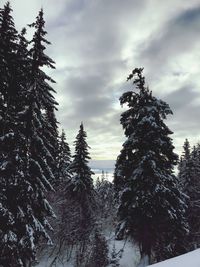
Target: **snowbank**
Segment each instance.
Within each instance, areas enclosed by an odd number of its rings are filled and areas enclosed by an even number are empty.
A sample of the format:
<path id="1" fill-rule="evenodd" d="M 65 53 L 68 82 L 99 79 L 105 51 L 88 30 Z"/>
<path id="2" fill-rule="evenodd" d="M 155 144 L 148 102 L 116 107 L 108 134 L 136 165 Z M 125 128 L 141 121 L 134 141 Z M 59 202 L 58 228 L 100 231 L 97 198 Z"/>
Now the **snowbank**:
<path id="1" fill-rule="evenodd" d="M 156 267 L 200 267 L 200 249 L 198 249 L 194 251 L 188 253 L 171 259 L 158 263 L 149 266 Z"/>
<path id="2" fill-rule="evenodd" d="M 133 246 L 135 245 L 130 241 L 128 240 L 125 242 L 124 240 L 118 241 L 120 240 L 115 240 L 115 237 L 113 233 L 113 236 L 109 239 L 107 238 L 109 246 L 110 254 L 113 248 L 113 245 L 115 245 L 116 252 L 119 252 L 122 248 L 123 250 L 122 256 L 119 262 L 120 266 L 121 267 L 137 267 L 139 262 L 140 256 L 137 246 Z"/>

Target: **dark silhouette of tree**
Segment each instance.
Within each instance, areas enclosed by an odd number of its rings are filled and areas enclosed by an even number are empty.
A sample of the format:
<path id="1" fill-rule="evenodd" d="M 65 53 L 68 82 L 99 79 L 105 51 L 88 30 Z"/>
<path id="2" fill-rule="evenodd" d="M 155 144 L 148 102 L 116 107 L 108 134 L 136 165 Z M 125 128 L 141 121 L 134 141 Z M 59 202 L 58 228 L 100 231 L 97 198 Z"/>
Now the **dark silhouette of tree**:
<path id="1" fill-rule="evenodd" d="M 58 169 L 57 177 L 56 177 L 58 181 L 57 180 L 58 185 L 59 183 L 64 181 L 64 182 L 68 181 L 71 177 L 70 165 L 71 165 L 72 158 L 70 149 L 69 145 L 66 140 L 66 135 L 63 129 L 59 139 L 58 157 L 57 160 L 57 171 Z"/>
<path id="2" fill-rule="evenodd" d="M 128 108 L 121 116 L 121 122 L 127 139 L 123 145 L 121 153 L 123 156 L 123 164 L 117 164 L 115 172 L 118 173 L 118 180 L 121 179 L 123 185 L 121 195 L 120 204 L 118 212 L 119 220 L 117 231 L 118 236 L 125 234 L 131 236 L 139 245 L 142 258 L 146 256 L 151 257 L 153 251 L 157 259 L 166 258 L 172 255 L 180 254 L 184 250 L 181 246 L 181 238 L 186 232 L 187 225 L 185 222 L 185 203 L 184 195 L 179 191 L 176 178 L 173 173 L 173 168 L 177 161 L 178 157 L 173 151 L 174 147 L 172 143 L 172 139 L 169 137 L 172 133 L 164 123 L 164 119 L 172 112 L 168 104 L 154 97 L 148 87 L 145 86 L 145 79 L 142 73 L 144 69 L 136 68 L 129 76 L 127 80 L 133 79 L 133 83 L 136 87 L 136 91 L 130 91 L 123 94 L 120 99 L 121 105 L 127 104 Z"/>
<path id="3" fill-rule="evenodd" d="M 178 176 L 180 189 L 188 196 L 187 201 L 188 208 L 187 209 L 187 218 L 189 225 L 189 234 L 185 236 L 184 241 L 186 250 L 189 251 L 193 250 L 199 247 L 200 245 L 200 200 L 199 202 L 200 196 L 200 148 L 198 144 L 195 148 L 195 145 L 191 150 L 189 142 L 186 138 L 183 148 L 183 154 L 179 163 L 179 172 Z"/>
<path id="4" fill-rule="evenodd" d="M 54 162 L 51 148 L 54 145 L 47 140 L 48 133 L 47 122 L 45 117 L 48 102 L 48 110 L 54 110 L 54 98 L 47 93 L 51 90 L 46 80 L 51 81 L 50 77 L 46 76 L 40 68 L 44 66 L 49 66 L 50 59 L 42 52 L 45 48 L 42 42 L 48 43 L 41 34 L 44 26 L 44 21 L 42 20 L 43 12 L 40 12 L 37 18 L 36 23 L 40 29 L 34 36 L 34 40 L 37 44 L 31 50 L 30 54 L 28 50 L 28 42 L 25 37 L 25 28 L 19 35 L 15 29 L 10 5 L 8 2 L 0 11 L 0 34 L 1 38 L 0 51 L 0 112 L 3 116 L 0 119 L 1 128 L 0 133 L 0 185 L 1 189 L 0 196 L 0 264 L 7 267 L 16 266 L 26 266 L 35 260 L 36 251 L 36 247 L 41 237 L 46 238 L 50 244 L 51 240 L 47 231 L 51 227 L 47 220 L 47 216 L 54 216 L 53 211 L 45 196 L 47 190 L 53 190 L 49 181 L 54 179 L 52 171 L 52 162 Z M 46 97 L 45 104 L 43 98 Z"/>

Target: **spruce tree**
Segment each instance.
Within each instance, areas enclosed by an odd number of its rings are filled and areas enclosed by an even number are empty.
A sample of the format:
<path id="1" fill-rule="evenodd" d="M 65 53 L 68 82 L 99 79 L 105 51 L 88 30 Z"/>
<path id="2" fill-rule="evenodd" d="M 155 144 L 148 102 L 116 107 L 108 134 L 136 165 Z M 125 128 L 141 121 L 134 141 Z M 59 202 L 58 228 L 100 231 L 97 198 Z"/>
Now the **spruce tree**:
<path id="1" fill-rule="evenodd" d="M 52 136 L 53 129 L 57 128 L 55 116 L 53 116 L 55 124 L 54 127 L 47 119 L 47 113 L 50 109 L 52 113 L 55 108 L 56 102 L 51 92 L 54 91 L 48 83 L 47 81 L 54 82 L 50 77 L 45 74 L 41 68 L 45 66 L 47 67 L 54 68 L 53 63 L 54 63 L 44 52 L 45 48 L 44 44 L 51 44 L 45 38 L 46 32 L 44 29 L 45 23 L 43 16 L 43 12 L 41 9 L 35 23 L 31 24 L 36 30 L 31 42 L 33 45 L 29 52 L 29 56 L 31 59 L 31 75 L 28 87 L 24 115 L 24 130 L 26 138 L 26 146 L 28 158 L 27 161 L 27 177 L 33 189 L 31 201 L 32 224 L 33 224 L 34 245 L 37 245 L 40 236 L 45 237 L 50 243 L 51 241 L 47 232 L 46 229 L 52 229 L 47 220 L 47 216 L 54 216 L 54 213 L 45 196 L 45 192 L 53 189 L 51 183 L 55 178 L 53 173 L 55 164 L 54 151 L 57 144 L 56 136 Z"/>
<path id="2" fill-rule="evenodd" d="M 200 210 L 199 206 L 200 200 L 199 202 L 200 196 L 200 155 L 199 144 L 196 148 L 194 145 L 193 149 L 190 149 L 190 145 L 187 139 L 186 140 L 183 147 L 184 151 L 182 156 L 182 160 L 179 163 L 179 175 L 178 173 L 179 182 L 184 193 L 188 196 L 187 201 L 188 206 L 187 211 L 187 219 L 189 223 L 189 234 L 184 239 L 185 243 L 185 247 L 186 247 L 188 251 L 192 250 L 200 246 L 200 234 L 199 236 L 200 228 Z"/>
<path id="3" fill-rule="evenodd" d="M 108 259 L 108 255 L 109 249 L 108 251 L 108 246 L 107 242 L 105 238 L 97 228 L 96 228 L 94 232 L 94 237 L 93 244 L 91 250 L 91 254 L 88 265 L 87 263 L 86 266 L 87 267 L 104 267 L 108 266 L 109 261 Z"/>
<path id="4" fill-rule="evenodd" d="M 187 185 L 187 191 L 185 186 L 185 189 L 186 193 L 189 197 L 188 214 L 188 218 L 190 229 L 189 238 L 189 244 L 190 250 L 193 250 L 200 247 L 200 151 L 198 147 L 194 146 L 191 153 L 191 157 L 190 162 L 191 160 L 191 177 L 190 181 Z"/>
<path id="5" fill-rule="evenodd" d="M 98 176 L 95 186 L 96 196 L 96 202 L 98 206 L 97 213 L 97 219 L 100 224 L 101 222 L 102 229 L 107 230 L 112 230 L 114 222 L 116 218 L 116 202 L 114 197 L 114 193 L 115 193 L 113 184 L 106 179 L 105 176 L 104 171 L 102 171 L 102 175 L 100 180 Z"/>
<path id="6" fill-rule="evenodd" d="M 55 62 L 48 56 L 45 53 L 46 48 L 45 45 L 49 45 L 51 44 L 46 38 L 47 33 L 45 29 L 45 22 L 44 18 L 43 9 L 41 9 L 36 19 L 36 22 L 29 25 L 35 29 L 35 33 L 31 42 L 32 46 L 29 52 L 29 54 L 32 59 L 32 70 L 31 72 L 32 76 L 30 88 L 31 88 L 31 94 L 37 102 L 38 108 L 42 111 L 43 129 L 43 140 L 44 144 L 52 156 L 51 161 L 47 163 L 50 166 L 54 176 L 56 172 L 56 161 L 58 150 L 58 123 L 55 116 L 55 112 L 58 104 L 55 100 L 54 93 L 56 93 L 50 83 L 56 83 L 53 79 L 44 72 L 42 68 L 45 67 L 55 69 Z M 53 179 L 50 181 L 53 182 Z"/>
<path id="7" fill-rule="evenodd" d="M 190 148 L 190 144 L 188 140 L 189 139 L 186 139 L 183 146 L 183 155 L 182 155 L 178 166 L 179 170 L 178 178 L 179 180 L 180 187 L 186 194 L 187 187 L 190 183 L 191 175 L 192 164 L 191 157 Z"/>
<path id="8" fill-rule="evenodd" d="M 124 187 L 125 187 L 126 181 L 126 176 L 130 176 L 132 167 L 131 166 L 131 153 L 128 152 L 127 149 L 122 149 L 119 156 L 117 158 L 115 166 L 114 174 L 114 178 L 113 182 L 114 182 L 115 193 L 115 197 L 118 202 L 120 197 L 120 192 L 122 192 Z"/>
<path id="9" fill-rule="evenodd" d="M 14 97 L 16 92 L 15 88 L 15 79 L 16 75 L 15 74 L 17 63 L 16 53 L 18 46 L 17 44 L 18 36 L 11 13 L 12 13 L 12 10 L 9 2 L 7 2 L 4 6 L 4 7 L 0 9 L 0 37 L 1 41 L 0 46 L 0 75 L 1 79 L 0 83 L 1 93 L 2 96 L 7 109 L 9 109 L 11 105 L 10 100 L 15 98 Z M 6 117 L 7 113 L 7 111 L 5 115 Z"/>
<path id="10" fill-rule="evenodd" d="M 70 169 L 71 161 L 71 153 L 69 145 L 66 141 L 66 135 L 64 131 L 63 129 L 59 139 L 58 157 L 57 160 L 57 167 L 58 173 L 56 178 L 58 179 L 58 182 L 67 181 L 70 179 L 71 175 Z"/>
<path id="11" fill-rule="evenodd" d="M 0 218 L 1 222 L 0 227 L 0 264 L 4 266 L 25 266 L 26 257 L 25 256 L 25 246 L 28 255 L 30 252 L 31 241 L 27 238 L 28 233 L 28 229 L 23 229 L 24 213 L 22 206 L 23 200 L 23 194 L 22 190 L 24 186 L 24 168 L 25 164 L 24 151 L 24 137 L 20 130 L 21 124 L 19 120 L 19 111 L 21 111 L 19 104 L 21 92 L 20 75 L 21 74 L 20 70 L 19 57 L 17 53 L 18 49 L 18 36 L 11 13 L 12 10 L 8 1 L 2 10 L 0 8 L 0 35 L 1 39 L 0 48 L 0 111 L 1 114 L 0 119 L 0 175 Z"/>
<path id="12" fill-rule="evenodd" d="M 136 68 L 129 76 L 127 80 L 133 80 L 136 90 L 130 91 L 123 94 L 120 99 L 121 105 L 127 104 L 128 108 L 121 116 L 121 122 L 127 139 L 123 145 L 121 154 L 126 155 L 127 166 L 121 167 L 122 178 L 124 186 L 121 195 L 120 205 L 118 210 L 119 224 L 117 230 L 119 236 L 121 232 L 132 237 L 139 245 L 142 258 L 147 256 L 150 258 L 153 252 L 157 259 L 166 258 L 170 256 L 182 253 L 181 239 L 182 235 L 186 233 L 187 225 L 185 221 L 185 201 L 184 196 L 178 189 L 176 177 L 174 175 L 173 168 L 177 161 L 177 156 L 173 151 L 174 147 L 170 136 L 173 132 L 165 125 L 164 120 L 172 112 L 168 104 L 154 97 L 149 89 L 145 85 L 145 79 L 142 73 L 144 69 Z"/>
<path id="13" fill-rule="evenodd" d="M 47 239 L 50 244 L 51 240 L 46 230 L 51 228 L 46 216 L 54 216 L 52 209 L 47 200 L 45 195 L 46 191 L 53 188 L 48 181 L 54 179 L 52 172 L 51 164 L 54 160 L 47 140 L 47 133 L 46 122 L 44 114 L 45 109 L 42 99 L 42 87 L 45 91 L 49 84 L 45 83 L 45 79 L 49 80 L 39 68 L 48 65 L 45 61 L 42 52 L 45 46 L 37 46 L 36 50 L 40 56 L 37 61 L 31 57 L 27 49 L 27 43 L 24 29 L 17 40 L 17 34 L 14 28 L 14 22 L 10 14 L 11 10 L 8 2 L 0 14 L 0 33 L 6 40 L 7 46 L 1 47 L 1 64 L 7 64 L 6 69 L 7 73 L 3 72 L 3 66 L 0 71 L 1 79 L 3 86 L 1 86 L 1 112 L 4 116 L 1 117 L 1 128 L 0 145 L 1 149 L 0 160 L 0 181 L 1 185 L 0 200 L 0 264 L 7 267 L 16 266 L 26 266 L 35 260 L 36 252 L 36 247 L 40 239 L 43 237 Z M 10 27 L 5 27 L 5 20 Z M 47 109 L 53 109 L 49 104 Z M 10 59 L 6 62 L 6 56 Z M 32 49 L 32 54 L 34 54 L 34 49 Z M 46 62 L 50 60 L 47 58 Z"/>
<path id="14" fill-rule="evenodd" d="M 90 157 L 88 151 L 89 147 L 86 141 L 87 136 L 82 123 L 81 123 L 79 132 L 76 138 L 75 145 L 75 153 L 73 157 L 73 160 L 70 166 L 70 170 L 72 174 L 71 179 L 67 182 L 66 189 L 66 193 L 71 196 L 78 205 L 78 209 L 79 225 L 77 225 L 77 229 L 79 244 L 79 250 L 82 250 L 81 246 L 84 247 L 92 231 L 94 224 L 94 216 L 95 202 L 93 181 L 91 177 L 93 173 L 88 165 Z"/>
<path id="15" fill-rule="evenodd" d="M 93 173 L 90 168 L 88 164 L 90 158 L 88 150 L 90 148 L 87 143 L 86 140 L 87 135 L 85 131 L 84 130 L 83 123 L 81 123 L 79 132 L 74 143 L 75 145 L 75 155 L 74 153 L 72 164 L 71 162 L 70 170 L 73 174 L 71 179 L 68 184 L 68 187 L 70 191 L 80 199 L 80 201 L 87 201 L 89 204 L 91 200 L 92 202 L 93 200 L 93 196 L 94 192 L 93 181 L 91 176 Z"/>

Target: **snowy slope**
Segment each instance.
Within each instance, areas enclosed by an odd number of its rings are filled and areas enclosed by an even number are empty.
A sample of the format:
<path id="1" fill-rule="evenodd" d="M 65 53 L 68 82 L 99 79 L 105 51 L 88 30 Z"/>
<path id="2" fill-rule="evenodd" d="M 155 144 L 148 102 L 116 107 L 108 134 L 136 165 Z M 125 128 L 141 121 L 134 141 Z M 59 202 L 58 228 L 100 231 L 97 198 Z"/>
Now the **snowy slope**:
<path id="1" fill-rule="evenodd" d="M 200 267 L 200 249 L 198 249 L 194 251 L 188 253 L 171 259 L 155 264 L 151 265 L 153 267 Z"/>
<path id="2" fill-rule="evenodd" d="M 113 245 L 114 244 L 115 244 L 116 252 L 120 251 L 122 248 L 124 251 L 122 254 L 122 259 L 121 257 L 119 264 L 120 262 L 120 267 L 137 267 L 137 265 L 139 261 L 139 252 L 136 246 L 133 245 L 132 242 L 128 241 L 126 242 L 122 240 L 123 241 L 118 241 L 114 239 L 114 236 L 113 238 L 109 243 L 110 251 L 112 251 Z"/>

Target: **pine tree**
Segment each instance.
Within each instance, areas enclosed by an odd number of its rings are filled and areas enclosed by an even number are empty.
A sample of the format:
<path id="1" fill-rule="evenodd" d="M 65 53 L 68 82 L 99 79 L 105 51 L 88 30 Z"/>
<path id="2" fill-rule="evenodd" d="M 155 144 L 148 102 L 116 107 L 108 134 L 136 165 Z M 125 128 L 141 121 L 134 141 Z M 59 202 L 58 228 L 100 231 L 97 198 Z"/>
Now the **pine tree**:
<path id="1" fill-rule="evenodd" d="M 200 246 L 200 234 L 199 236 L 200 228 L 200 210 L 199 206 L 200 200 L 199 202 L 200 196 L 200 153 L 199 146 L 195 147 L 195 145 L 191 151 L 190 146 L 187 138 L 183 147 L 184 151 L 182 156 L 182 160 L 179 164 L 179 172 L 178 179 L 179 177 L 179 182 L 184 193 L 188 196 L 187 201 L 188 206 L 187 213 L 187 219 L 189 223 L 189 234 L 184 239 L 185 243 L 185 247 L 186 247 L 188 251 L 192 250 Z"/>
<path id="2" fill-rule="evenodd" d="M 30 212 L 32 214 L 31 218 L 32 230 L 34 238 L 34 246 L 38 244 L 39 237 L 44 236 L 51 244 L 51 240 L 46 230 L 47 229 L 53 230 L 47 220 L 47 216 L 55 216 L 53 211 L 50 205 L 46 199 L 45 192 L 53 189 L 50 182 L 55 179 L 53 172 L 54 171 L 53 166 L 55 161 L 53 152 L 56 145 L 55 137 L 54 142 L 49 138 L 53 138 L 51 129 L 54 127 L 46 120 L 46 114 L 48 110 L 53 111 L 56 103 L 51 93 L 53 90 L 46 81 L 55 82 L 40 69 L 44 66 L 54 68 L 53 63 L 54 63 L 44 52 L 45 48 L 44 43 L 51 44 L 43 37 L 47 34 L 44 28 L 45 23 L 43 19 L 43 12 L 41 9 L 35 23 L 31 24 L 32 27 L 35 27 L 36 31 L 31 42 L 33 46 L 30 50 L 29 55 L 31 59 L 31 77 L 28 86 L 29 86 L 25 100 L 24 123 L 24 131 L 26 138 L 26 152 L 28 156 L 27 163 L 27 178 L 33 189 L 31 197 L 28 201 L 31 201 Z M 33 247 L 34 252 L 35 247 Z"/>
<path id="3" fill-rule="evenodd" d="M 27 244 L 26 245 L 27 252 L 29 255 L 29 247 L 30 243 L 25 238 L 23 226 L 24 216 L 22 205 L 23 201 L 23 194 L 22 189 L 24 185 L 23 179 L 24 177 L 23 168 L 25 164 L 24 157 L 24 138 L 20 131 L 19 112 L 19 101 L 21 93 L 19 58 L 17 53 L 18 49 L 18 36 L 11 13 L 12 10 L 8 1 L 0 12 L 0 35 L 1 39 L 0 50 L 0 110 L 1 115 L 0 120 L 1 127 L 0 134 L 0 187 L 0 218 L 1 222 L 0 227 L 0 264 L 4 266 L 22 266 L 26 260 L 24 253 L 24 240 Z"/>
<path id="4" fill-rule="evenodd" d="M 17 42 L 18 36 L 17 32 L 15 28 L 14 22 L 11 14 L 12 10 L 8 1 L 4 6 L 4 8 L 0 9 L 0 36 L 1 40 L 0 47 L 0 75 L 1 79 L 0 83 L 1 93 L 2 97 L 7 108 L 8 110 L 11 105 L 10 100 L 15 98 L 14 97 L 16 92 L 15 89 L 15 77 L 16 77 L 15 73 L 17 62 L 16 55 L 17 47 L 18 49 Z"/>
<path id="5" fill-rule="evenodd" d="M 78 204 L 78 209 L 74 211 L 77 215 L 79 219 L 79 223 L 76 227 L 77 239 L 78 242 L 77 247 L 77 264 L 82 261 L 89 241 L 90 236 L 94 227 L 94 219 L 95 202 L 93 181 L 91 176 L 93 173 L 88 165 L 90 157 L 88 151 L 89 147 L 86 141 L 87 136 L 82 123 L 81 123 L 79 132 L 76 138 L 75 145 L 75 153 L 71 164 L 70 169 L 72 176 L 66 186 L 65 190 L 67 195 L 70 195 L 73 200 Z"/>
<path id="6" fill-rule="evenodd" d="M 194 146 L 192 151 L 191 154 L 191 160 L 190 158 L 191 164 L 191 177 L 190 181 L 185 188 L 186 193 L 189 197 L 188 214 L 188 218 L 190 229 L 190 233 L 188 238 L 189 240 L 188 245 L 190 246 L 190 250 L 193 250 L 200 247 L 200 150 L 196 147 Z"/>
<path id="7" fill-rule="evenodd" d="M 7 42 L 7 48 L 2 46 L 0 50 L 1 56 L 1 64 L 8 64 L 5 66 L 6 74 L 1 67 L 0 73 L 3 86 L 1 86 L 1 112 L 3 115 L 0 122 L 2 126 L 0 141 L 1 152 L 0 157 L 0 182 L 1 186 L 0 199 L 0 264 L 7 267 L 16 266 L 26 266 L 34 261 L 36 253 L 36 247 L 41 237 L 46 238 L 50 244 L 51 240 L 46 230 L 52 228 L 47 220 L 47 216 L 54 216 L 52 209 L 47 200 L 45 195 L 46 191 L 52 189 L 52 185 L 48 181 L 54 178 L 52 173 L 51 166 L 53 159 L 47 139 L 47 133 L 46 122 L 44 114 L 45 108 L 42 99 L 42 88 L 47 91 L 48 84 L 44 82 L 46 78 L 49 80 L 39 68 L 48 64 L 49 59 L 44 60 L 43 52 L 44 46 L 37 46 L 37 52 L 41 57 L 36 59 L 29 56 L 27 48 L 28 43 L 25 38 L 25 29 L 19 36 L 19 41 L 18 41 L 12 17 L 10 14 L 11 10 L 8 2 L 0 14 L 0 33 Z M 49 104 L 47 109 L 54 109 Z M 9 27 L 5 27 L 5 20 Z M 5 60 L 7 55 L 9 60 Z M 34 48 L 31 53 L 34 54 Z"/>
<path id="8" fill-rule="evenodd" d="M 70 179 L 71 175 L 70 169 L 71 161 L 71 153 L 69 145 L 66 141 L 66 135 L 64 131 L 63 129 L 60 138 L 58 151 L 57 166 L 58 173 L 57 175 L 58 181 L 67 181 Z"/>
<path id="9" fill-rule="evenodd" d="M 108 246 L 107 242 L 105 238 L 100 232 L 98 229 L 95 229 L 94 236 L 93 244 L 91 254 L 89 261 L 89 263 L 85 266 L 88 267 L 104 267 L 108 266 L 109 261 L 108 259 L 108 255 L 109 249 L 108 251 Z"/>
<path id="10" fill-rule="evenodd" d="M 0 99 L 2 120 L 1 121 L 1 130 L 2 134 L 6 134 L 9 130 L 10 126 L 13 122 L 14 110 L 14 106 L 16 103 L 15 97 L 17 92 L 16 79 L 17 62 L 17 58 L 16 53 L 18 48 L 17 43 L 18 37 L 17 33 L 11 13 L 13 12 L 8 1 L 1 10 L 0 8 L 0 37 L 1 41 L 0 46 Z"/>
<path id="11" fill-rule="evenodd" d="M 43 141 L 48 150 L 52 154 L 51 162 L 47 162 L 51 169 L 54 175 L 57 172 L 56 167 L 56 161 L 58 150 L 58 123 L 55 116 L 55 112 L 58 104 L 55 100 L 53 94 L 56 93 L 55 91 L 49 83 L 50 82 L 54 84 L 55 82 L 52 78 L 47 75 L 42 69 L 44 66 L 55 70 L 55 62 L 49 57 L 45 53 L 46 48 L 45 44 L 49 45 L 51 44 L 45 37 L 47 33 L 45 30 L 45 22 L 43 16 L 43 9 L 41 9 L 36 19 L 36 22 L 29 25 L 35 29 L 35 33 L 31 41 L 32 47 L 29 52 L 29 54 L 32 59 L 32 72 L 31 70 L 32 78 L 31 85 L 30 87 L 32 92 L 31 93 L 34 97 L 37 102 L 39 110 L 42 110 L 44 115 L 42 119 L 43 121 Z M 50 181 L 53 182 L 53 179 Z"/>
<path id="12" fill-rule="evenodd" d="M 102 226 L 102 229 L 107 230 L 111 230 L 113 229 L 113 225 L 116 218 L 116 202 L 114 196 L 114 187 L 112 183 L 108 181 L 105 177 L 104 171 L 102 171 L 101 179 L 97 178 L 96 185 L 95 184 L 96 198 L 96 202 L 98 205 L 97 214 L 98 222 L 101 222 Z"/>
<path id="13" fill-rule="evenodd" d="M 131 174 L 132 167 L 131 164 L 131 158 L 132 154 L 128 152 L 128 150 L 124 148 L 124 149 L 121 150 L 120 154 L 117 158 L 115 166 L 114 175 L 114 180 L 113 180 L 115 191 L 115 197 L 117 202 L 119 201 L 121 192 L 122 192 L 125 186 L 126 182 L 126 176 L 130 176 Z"/>
<path id="14" fill-rule="evenodd" d="M 18 78 L 20 86 L 20 93 L 24 95 L 27 95 L 27 86 L 31 78 L 31 64 L 32 64 L 28 48 L 29 42 L 26 38 L 26 34 L 27 32 L 26 28 L 23 28 L 18 36 L 19 41 L 18 42 L 17 58 L 18 60 L 18 74 L 19 78 Z M 24 106 L 24 103 L 21 103 L 21 106 Z M 23 99 L 23 97 L 19 97 L 22 99 Z"/>
<path id="15" fill-rule="evenodd" d="M 187 187 L 190 183 L 191 175 L 192 162 L 190 156 L 191 156 L 190 151 L 190 144 L 187 138 L 184 143 L 183 149 L 184 151 L 182 156 L 181 157 L 178 168 L 179 168 L 179 172 L 178 176 L 180 187 L 186 194 Z"/>
<path id="16" fill-rule="evenodd" d="M 173 173 L 173 168 L 177 161 L 177 156 L 173 151 L 172 139 L 169 137 L 172 133 L 163 121 L 172 112 L 168 104 L 155 98 L 150 90 L 145 85 L 145 79 L 142 74 L 143 69 L 136 68 L 129 76 L 127 80 L 134 78 L 133 83 L 136 87 L 136 91 L 130 91 L 123 94 L 120 99 L 120 104 L 128 104 L 128 110 L 121 114 L 121 123 L 124 129 L 127 139 L 123 145 L 122 153 L 126 156 L 127 166 L 124 167 L 121 179 L 126 181 L 122 193 L 118 213 L 119 219 L 118 234 L 125 233 L 133 238 L 138 242 L 142 257 L 148 255 L 149 259 L 153 252 L 157 258 L 165 258 L 182 252 L 181 241 L 182 235 L 186 233 L 187 225 L 185 221 L 185 203 L 184 195 L 177 189 L 177 180 Z M 162 248 L 158 250 L 158 247 Z"/>
<path id="17" fill-rule="evenodd" d="M 37 93 L 36 97 L 40 103 L 40 108 L 45 109 L 43 110 L 48 111 L 49 108 L 51 112 L 53 107 L 54 111 L 55 109 L 58 104 L 55 100 L 54 95 L 53 97 L 52 93 L 56 93 L 54 89 L 49 85 L 49 82 L 54 83 L 56 82 L 44 72 L 41 68 L 45 66 L 51 68 L 51 69 L 55 69 L 54 63 L 55 65 L 55 63 L 51 58 L 46 55 L 44 51 L 46 50 L 45 44 L 49 45 L 51 44 L 45 37 L 47 33 L 44 28 L 45 28 L 45 22 L 43 16 L 43 10 L 41 9 L 36 19 L 36 22 L 29 25 L 31 27 L 35 28 L 35 33 L 31 42 L 30 43 L 32 44 L 32 48 L 30 49 L 29 53 L 32 59 L 32 71 L 33 79 L 35 83 L 35 87 L 37 87 Z"/>
<path id="18" fill-rule="evenodd" d="M 73 160 L 70 167 L 70 171 L 73 173 L 72 178 L 68 184 L 68 188 L 81 201 L 87 201 L 88 203 L 93 202 L 93 196 L 94 192 L 93 181 L 91 176 L 93 173 L 88 165 L 90 157 L 88 151 L 89 147 L 86 141 L 86 137 L 87 137 L 86 133 L 84 130 L 83 123 L 81 123 L 79 132 L 76 138 L 75 145 L 75 155 L 73 156 Z"/>

